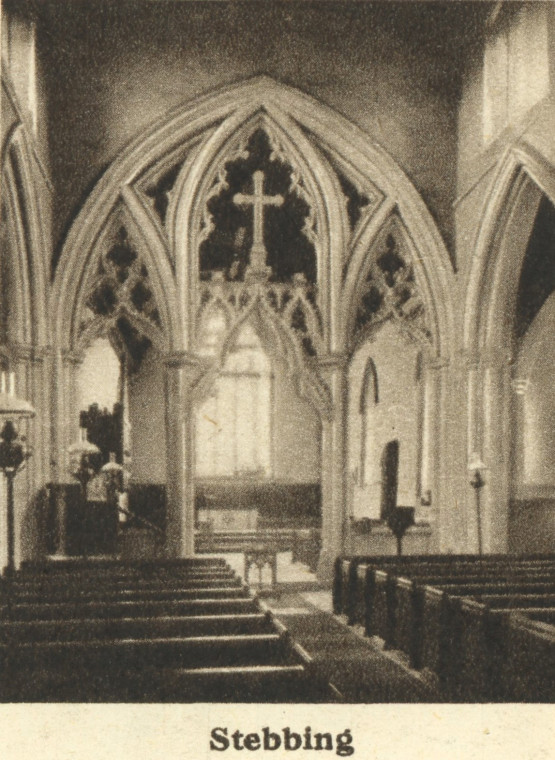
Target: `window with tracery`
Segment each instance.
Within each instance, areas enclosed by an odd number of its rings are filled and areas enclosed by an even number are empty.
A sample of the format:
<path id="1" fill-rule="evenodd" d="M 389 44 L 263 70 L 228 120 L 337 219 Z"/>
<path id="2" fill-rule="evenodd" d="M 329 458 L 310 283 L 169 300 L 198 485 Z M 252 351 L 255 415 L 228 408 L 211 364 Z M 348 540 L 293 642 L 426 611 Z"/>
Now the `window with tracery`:
<path id="1" fill-rule="evenodd" d="M 196 420 L 196 473 L 198 477 L 270 476 L 272 472 L 271 450 L 272 374 L 272 365 L 254 328 L 248 323 L 242 327 L 219 372 L 209 397 L 198 408 Z M 216 311 L 206 321 L 201 332 L 202 340 L 200 353 L 212 357 L 217 351 L 226 327 L 224 313 Z"/>

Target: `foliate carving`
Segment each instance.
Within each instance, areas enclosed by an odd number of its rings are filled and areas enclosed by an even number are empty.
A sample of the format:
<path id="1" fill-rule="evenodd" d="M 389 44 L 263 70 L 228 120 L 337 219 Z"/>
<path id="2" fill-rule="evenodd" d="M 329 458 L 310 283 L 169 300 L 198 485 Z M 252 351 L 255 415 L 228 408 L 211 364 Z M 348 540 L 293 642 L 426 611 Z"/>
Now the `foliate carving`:
<path id="1" fill-rule="evenodd" d="M 394 235 L 388 234 L 382 247 L 373 258 L 359 291 L 355 322 L 355 341 L 357 342 L 375 325 L 389 319 L 398 321 L 416 336 L 427 341 L 432 338 L 426 324 L 424 305 L 419 294 L 412 266 L 402 252 Z"/>
<path id="2" fill-rule="evenodd" d="M 361 187 L 356 185 L 342 172 L 336 171 L 337 175 L 345 200 L 345 205 L 350 226 L 351 232 L 355 230 L 364 212 L 369 208 L 374 205 L 375 199 L 371 194 L 361 189 Z"/>
<path id="3" fill-rule="evenodd" d="M 300 167 L 291 154 L 284 146 L 277 131 L 270 126 L 270 124 L 265 124 L 265 130 L 269 140 L 272 151 L 270 155 L 270 161 L 280 161 L 284 164 L 289 166 L 291 170 L 289 192 L 295 194 L 299 199 L 305 203 L 308 209 L 308 213 L 305 218 L 302 231 L 309 241 L 316 245 L 319 240 L 314 200 L 308 191 L 302 176 L 302 172 Z"/>

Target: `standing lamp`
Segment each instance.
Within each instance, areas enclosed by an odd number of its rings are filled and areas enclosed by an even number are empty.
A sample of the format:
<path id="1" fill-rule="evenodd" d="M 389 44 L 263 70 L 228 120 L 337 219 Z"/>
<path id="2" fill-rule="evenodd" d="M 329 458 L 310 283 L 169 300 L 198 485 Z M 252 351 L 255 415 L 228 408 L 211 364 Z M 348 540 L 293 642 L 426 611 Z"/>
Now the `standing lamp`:
<path id="1" fill-rule="evenodd" d="M 475 495 L 477 526 L 478 548 L 479 555 L 483 555 L 482 536 L 481 513 L 481 490 L 485 484 L 484 473 L 487 468 L 485 464 L 480 459 L 476 452 L 469 459 L 468 469 L 471 474 L 470 484 L 475 491 Z"/>
<path id="2" fill-rule="evenodd" d="M 87 440 L 87 432 L 85 428 L 80 428 L 79 435 L 79 440 L 69 446 L 68 451 L 70 462 L 69 471 L 79 482 L 81 486 L 84 499 L 86 500 L 86 491 L 88 482 L 95 476 L 95 470 L 92 464 L 92 457 L 100 453 L 99 447 Z"/>
<path id="3" fill-rule="evenodd" d="M 392 509 L 387 517 L 387 522 L 388 526 L 396 538 L 397 546 L 397 555 L 402 556 L 402 542 L 405 534 L 409 528 L 415 524 L 415 508 L 411 507 L 397 506 Z"/>
<path id="4" fill-rule="evenodd" d="M 15 520 L 14 497 L 14 480 L 17 473 L 31 455 L 31 451 L 24 438 L 19 436 L 15 423 L 24 419 L 30 419 L 35 416 L 35 411 L 29 402 L 17 398 L 15 394 L 15 374 L 11 372 L 2 372 L 0 378 L 0 417 L 5 420 L 0 436 L 0 468 L 6 477 L 7 487 L 7 565 L 4 573 L 11 576 L 15 571 Z"/>
<path id="5" fill-rule="evenodd" d="M 110 453 L 110 460 L 101 467 L 101 471 L 106 479 L 106 487 L 108 498 L 108 500 L 116 501 L 116 497 L 115 495 L 121 483 L 120 482 L 124 468 L 123 466 L 115 461 L 115 454 Z"/>

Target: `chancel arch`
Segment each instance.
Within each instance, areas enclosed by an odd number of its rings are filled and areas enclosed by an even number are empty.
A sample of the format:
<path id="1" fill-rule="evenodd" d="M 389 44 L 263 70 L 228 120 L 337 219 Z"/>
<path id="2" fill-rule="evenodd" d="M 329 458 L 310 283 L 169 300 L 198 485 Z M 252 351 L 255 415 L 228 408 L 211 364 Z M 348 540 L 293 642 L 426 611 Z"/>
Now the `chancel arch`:
<path id="1" fill-rule="evenodd" d="M 286 367 L 292 383 L 316 415 L 320 436 L 323 541 L 322 572 L 329 570 L 334 557 L 341 549 L 345 527 L 345 450 L 347 373 L 350 356 L 367 334 L 356 325 L 375 283 L 379 281 L 380 315 L 371 314 L 370 322 L 394 320 L 397 328 L 418 334 L 430 363 L 448 361 L 452 335 L 451 290 L 452 266 L 436 226 L 416 190 L 395 162 L 362 132 L 332 110 L 304 93 L 264 77 L 257 77 L 196 100 L 151 129 L 117 158 L 96 185 L 68 234 L 55 274 L 53 313 L 56 339 L 61 352 L 59 363 L 58 448 L 63 451 L 70 437 L 64 430 L 70 384 L 64 375 L 78 358 L 80 341 L 96 336 L 96 323 L 123 321 L 129 333 L 135 331 L 152 343 L 164 374 L 167 462 L 167 548 L 171 555 L 193 552 L 196 410 L 215 381 L 244 326 L 250 323 L 264 345 L 264 333 L 273 337 L 276 355 L 271 360 Z M 156 314 L 144 314 L 125 301 L 83 322 L 82 315 L 108 239 L 123 230 L 146 268 Z M 207 359 L 198 345 L 204 318 L 216 308 L 225 313 L 228 330 L 216 363 Z M 394 252 L 382 252 L 383 266 L 377 263 L 376 252 L 392 235 L 403 252 L 399 266 Z"/>

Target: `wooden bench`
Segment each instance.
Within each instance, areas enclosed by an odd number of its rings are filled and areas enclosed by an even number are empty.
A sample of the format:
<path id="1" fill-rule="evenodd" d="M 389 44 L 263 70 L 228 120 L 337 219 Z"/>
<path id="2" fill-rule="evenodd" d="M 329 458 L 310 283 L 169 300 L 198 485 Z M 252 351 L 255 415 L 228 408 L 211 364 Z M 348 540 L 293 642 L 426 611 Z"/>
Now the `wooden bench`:
<path id="1" fill-rule="evenodd" d="M 117 563 L 91 565 L 90 570 L 82 563 L 67 563 L 53 570 L 48 566 L 29 568 L 3 585 L 0 595 L 0 701 L 223 701 L 284 701 L 338 701 L 341 695 L 318 676 L 308 655 L 292 641 L 286 629 L 225 564 L 210 561 L 128 566 Z"/>
<path id="2" fill-rule="evenodd" d="M 411 569 L 445 567 L 452 569 L 462 566 L 467 568 L 476 567 L 487 567 L 502 563 L 509 567 L 517 562 L 549 563 L 554 561 L 554 555 L 537 554 L 525 555 L 492 555 L 482 556 L 474 554 L 452 555 L 437 555 L 374 556 L 362 555 L 337 558 L 334 569 L 333 594 L 333 609 L 335 614 L 346 614 L 349 620 L 354 620 L 355 609 L 358 609 L 359 623 L 364 594 L 365 573 L 367 568 L 387 570 L 398 575 L 404 575 Z"/>
<path id="3" fill-rule="evenodd" d="M 503 673 L 508 656 L 507 646 L 509 638 L 508 630 L 511 613 L 528 611 L 532 613 L 542 609 L 547 613 L 553 615 L 555 611 L 555 594 L 535 595 L 510 594 L 504 597 L 460 598 L 454 602 L 453 626 L 450 638 L 452 647 L 448 654 L 449 666 L 445 674 L 444 683 L 450 697 L 458 701 L 496 701 L 511 700 L 512 696 Z"/>
<path id="4" fill-rule="evenodd" d="M 385 629 L 390 646 L 395 646 L 410 655 L 413 666 L 418 668 L 421 635 L 424 611 L 424 589 L 427 584 L 439 588 L 452 587 L 452 594 L 458 596 L 464 593 L 463 588 L 488 586 L 506 589 L 518 585 L 522 588 L 529 584 L 548 591 L 555 581 L 553 574 L 545 571 L 535 571 L 523 570 L 508 574 L 503 571 L 497 572 L 490 571 L 443 574 L 392 579 L 390 586 L 386 586 L 388 621 Z"/>
<path id="5" fill-rule="evenodd" d="M 506 659 L 501 665 L 501 681 L 504 685 L 506 698 L 514 702 L 542 702 L 551 703 L 555 702 L 555 612 L 550 609 L 529 611 L 525 613 L 514 613 L 510 615 L 506 638 Z"/>

